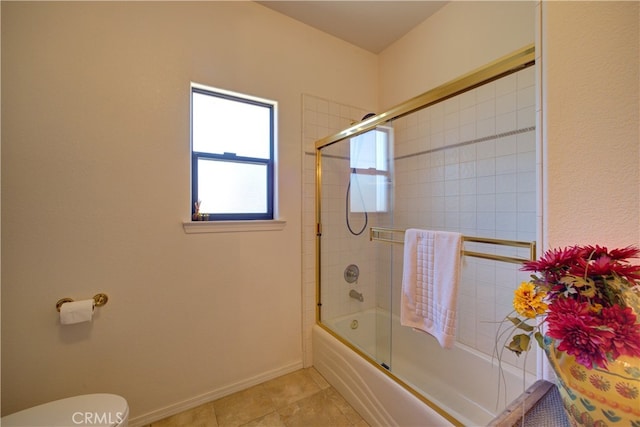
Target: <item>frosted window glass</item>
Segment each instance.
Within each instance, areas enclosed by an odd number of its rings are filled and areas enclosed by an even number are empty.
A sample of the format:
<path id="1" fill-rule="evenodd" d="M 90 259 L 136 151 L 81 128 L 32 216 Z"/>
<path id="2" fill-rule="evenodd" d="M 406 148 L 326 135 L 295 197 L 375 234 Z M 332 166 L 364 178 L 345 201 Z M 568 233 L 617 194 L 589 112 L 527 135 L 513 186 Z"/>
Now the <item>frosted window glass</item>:
<path id="1" fill-rule="evenodd" d="M 393 139 L 392 128 L 380 126 L 374 129 L 354 137 L 350 139 L 350 168 L 352 169 L 351 178 L 350 212 L 388 212 L 388 193 L 391 151 Z"/>
<path id="2" fill-rule="evenodd" d="M 263 213 L 267 211 L 267 165 L 261 164 L 243 163 L 198 159 L 198 195 L 201 202 L 200 213 L 218 214 L 245 213 Z"/>
<path id="3" fill-rule="evenodd" d="M 191 121 L 192 185 L 191 207 L 193 220 L 218 221 L 271 220 L 274 213 L 274 195 L 276 120 L 277 102 L 199 85 L 192 83 L 191 98 Z"/>
<path id="4" fill-rule="evenodd" d="M 383 175 L 368 175 L 352 173 L 351 176 L 350 209 L 351 212 L 384 212 L 388 211 L 388 178 Z"/>
<path id="5" fill-rule="evenodd" d="M 270 108 L 265 106 L 200 93 L 194 91 L 193 96 L 192 121 L 193 151 L 222 154 L 226 153 L 234 153 L 239 156 L 267 159 L 270 157 L 270 141 L 271 135 Z"/>
<path id="6" fill-rule="evenodd" d="M 350 142 L 350 164 L 351 168 L 366 169 L 374 169 L 382 171 L 388 170 L 388 161 L 389 143 L 388 132 L 379 129 L 375 129 L 352 138 Z"/>

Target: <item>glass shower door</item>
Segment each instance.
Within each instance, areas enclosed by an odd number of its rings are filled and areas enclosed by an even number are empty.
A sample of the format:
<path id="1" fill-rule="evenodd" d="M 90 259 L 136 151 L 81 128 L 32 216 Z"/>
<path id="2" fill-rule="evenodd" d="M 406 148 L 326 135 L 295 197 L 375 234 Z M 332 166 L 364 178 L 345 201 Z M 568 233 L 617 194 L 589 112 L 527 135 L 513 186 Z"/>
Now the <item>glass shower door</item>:
<path id="1" fill-rule="evenodd" d="M 390 309 L 391 305 L 390 264 L 391 248 L 387 245 L 378 245 L 370 240 L 370 228 L 381 225 L 388 225 L 388 220 L 392 215 L 392 143 L 393 129 L 388 126 L 380 126 L 373 131 L 323 147 L 319 152 L 320 164 L 320 237 L 320 313 L 321 323 L 335 334 L 378 364 L 388 367 L 390 363 Z"/>

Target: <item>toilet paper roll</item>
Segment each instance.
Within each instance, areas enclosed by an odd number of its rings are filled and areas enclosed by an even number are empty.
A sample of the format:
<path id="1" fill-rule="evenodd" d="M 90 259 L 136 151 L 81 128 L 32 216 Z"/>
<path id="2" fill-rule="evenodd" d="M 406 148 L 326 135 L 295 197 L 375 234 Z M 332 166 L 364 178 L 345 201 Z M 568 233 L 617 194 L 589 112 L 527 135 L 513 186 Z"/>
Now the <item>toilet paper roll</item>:
<path id="1" fill-rule="evenodd" d="M 60 308 L 60 323 L 64 325 L 75 324 L 90 321 L 92 320 L 94 305 L 95 302 L 92 298 L 87 300 L 75 301 L 62 304 Z"/>

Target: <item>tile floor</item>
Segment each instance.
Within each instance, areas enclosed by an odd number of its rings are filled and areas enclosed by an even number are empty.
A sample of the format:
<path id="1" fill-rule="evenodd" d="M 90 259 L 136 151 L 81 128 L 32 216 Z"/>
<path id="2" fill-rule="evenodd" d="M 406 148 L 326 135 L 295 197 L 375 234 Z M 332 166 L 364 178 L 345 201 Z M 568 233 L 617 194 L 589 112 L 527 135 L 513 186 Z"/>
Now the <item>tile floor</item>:
<path id="1" fill-rule="evenodd" d="M 241 426 L 252 427 L 262 426 L 275 427 L 349 427 L 367 427 L 368 425 L 360 416 L 313 367 L 297 371 L 269 381 L 153 423 L 146 427 L 237 427 Z"/>

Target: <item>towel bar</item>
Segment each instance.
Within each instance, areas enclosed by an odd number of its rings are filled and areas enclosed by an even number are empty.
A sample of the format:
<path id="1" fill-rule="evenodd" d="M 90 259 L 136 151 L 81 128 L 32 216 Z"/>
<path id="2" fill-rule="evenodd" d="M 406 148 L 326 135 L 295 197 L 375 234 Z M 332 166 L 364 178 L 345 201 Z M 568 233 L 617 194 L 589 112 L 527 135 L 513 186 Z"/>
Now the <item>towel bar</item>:
<path id="1" fill-rule="evenodd" d="M 536 241 L 529 242 L 490 238 L 469 236 L 462 235 L 463 242 L 470 242 L 503 246 L 529 248 L 529 258 L 508 256 L 486 253 L 465 250 L 461 251 L 463 255 L 492 260 L 520 264 L 524 262 L 536 260 Z M 400 233 L 404 234 L 405 230 L 399 229 L 379 227 L 370 227 L 370 241 L 374 240 L 392 243 L 404 243 L 404 239 L 395 238 L 393 234 Z"/>

